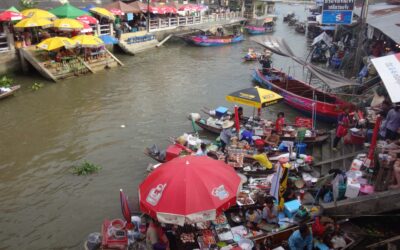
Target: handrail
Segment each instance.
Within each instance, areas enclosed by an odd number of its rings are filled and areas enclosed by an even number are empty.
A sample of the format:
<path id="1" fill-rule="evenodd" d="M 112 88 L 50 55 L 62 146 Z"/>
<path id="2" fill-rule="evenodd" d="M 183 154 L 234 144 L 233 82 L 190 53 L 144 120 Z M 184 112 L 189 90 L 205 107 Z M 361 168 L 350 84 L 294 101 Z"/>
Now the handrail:
<path id="1" fill-rule="evenodd" d="M 217 21 L 226 20 L 236 19 L 241 17 L 241 12 L 231 12 L 229 13 L 214 13 L 209 15 L 199 16 L 188 16 L 182 17 L 182 16 L 167 18 L 160 18 L 150 19 L 149 24 L 149 31 L 156 31 L 162 29 L 169 29 L 176 28 L 182 26 L 188 26 L 205 23 L 213 22 Z"/>

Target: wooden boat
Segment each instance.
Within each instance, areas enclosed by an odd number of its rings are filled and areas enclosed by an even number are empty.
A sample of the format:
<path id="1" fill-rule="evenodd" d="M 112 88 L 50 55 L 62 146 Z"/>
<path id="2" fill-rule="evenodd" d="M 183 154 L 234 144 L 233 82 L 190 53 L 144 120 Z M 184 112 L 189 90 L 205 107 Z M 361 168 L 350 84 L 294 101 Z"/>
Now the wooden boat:
<path id="1" fill-rule="evenodd" d="M 257 35 L 269 33 L 273 32 L 274 30 L 273 26 L 257 26 L 247 25 L 249 26 L 245 26 L 245 30 L 251 35 Z"/>
<path id="2" fill-rule="evenodd" d="M 315 145 L 324 143 L 329 137 L 329 133 L 321 133 L 314 137 L 305 137 L 303 142 L 307 144 L 313 144 Z M 215 134 L 219 135 L 222 130 L 222 127 L 218 126 L 214 126 L 206 124 L 205 120 L 197 120 L 199 121 L 195 121 L 196 125 L 197 125 L 204 130 L 209 132 Z M 295 141 L 297 137 L 289 137 L 281 136 L 280 138 L 281 140 L 290 141 Z"/>
<path id="3" fill-rule="evenodd" d="M 204 130 L 205 130 L 212 133 L 217 134 L 219 135 L 222 130 L 222 127 L 220 126 L 213 126 L 206 124 L 207 123 L 203 120 L 199 120 L 195 121 L 196 124 L 197 125 Z"/>
<path id="4" fill-rule="evenodd" d="M 292 19 L 293 19 L 295 15 L 294 12 L 289 12 L 289 14 L 288 12 L 284 18 L 283 17 L 283 22 L 288 22 Z"/>
<path id="5" fill-rule="evenodd" d="M 249 238 L 254 241 L 261 244 L 267 244 L 270 249 L 279 247 L 286 243 L 293 232 L 299 229 L 299 226 L 294 226 L 277 232 L 262 234 L 263 235 L 256 236 Z M 356 237 L 360 238 L 360 236 L 356 234 L 353 235 L 354 230 L 355 226 L 350 222 L 345 222 L 341 227 L 343 227 L 344 237 L 345 243 L 346 241 L 346 246 L 339 249 L 349 249 L 354 246 L 358 243 L 360 239 L 356 240 Z M 311 228 L 312 224 L 311 222 L 306 224 Z"/>
<path id="6" fill-rule="evenodd" d="M 300 22 L 296 24 L 295 31 L 302 34 L 305 34 L 306 30 L 306 28 L 305 23 Z"/>
<path id="7" fill-rule="evenodd" d="M 20 85 L 16 85 L 11 87 L 10 86 L 10 91 L 5 92 L 1 92 L 0 95 L 0 99 L 2 99 L 10 96 L 14 94 L 14 92 L 16 92 L 19 88 L 20 90 Z"/>
<path id="8" fill-rule="evenodd" d="M 244 36 L 241 34 L 237 35 L 228 35 L 224 36 L 206 35 L 199 35 L 184 37 L 184 40 L 190 44 L 192 44 L 196 46 L 208 47 L 213 46 L 219 46 L 231 44 L 240 42 L 244 40 Z"/>
<path id="9" fill-rule="evenodd" d="M 292 107 L 311 117 L 313 104 L 314 102 L 316 105 L 316 118 L 328 122 L 336 122 L 339 115 L 345 107 L 352 107 L 353 105 L 344 101 L 333 95 L 319 90 L 306 83 L 288 76 L 283 72 L 273 68 L 271 76 L 265 76 L 262 72 L 262 70 L 256 69 L 253 73 L 253 79 L 259 83 L 262 87 L 273 90 L 283 96 L 285 103 Z M 316 101 L 312 100 L 315 95 Z"/>
<path id="10" fill-rule="evenodd" d="M 151 149 L 147 147 L 146 149 L 145 147 L 144 154 L 151 158 L 160 163 L 165 163 L 165 161 L 166 163 L 165 158 L 161 158 L 159 154 L 155 154 L 151 152 L 153 151 Z"/>
<path id="11" fill-rule="evenodd" d="M 347 217 L 356 217 L 364 215 L 368 215 L 379 214 L 388 212 L 398 210 L 400 209 L 400 189 L 395 189 L 381 192 L 377 192 L 372 194 L 364 195 L 353 198 L 349 198 L 335 202 L 325 203 L 319 203 L 323 209 L 325 215 L 340 216 L 344 215 Z"/>
<path id="12" fill-rule="evenodd" d="M 272 18 L 267 18 L 263 19 L 255 19 L 255 20 L 250 22 L 249 24 L 244 27 L 248 34 L 253 35 L 258 35 L 263 34 L 270 33 L 274 31 L 274 22 Z"/>

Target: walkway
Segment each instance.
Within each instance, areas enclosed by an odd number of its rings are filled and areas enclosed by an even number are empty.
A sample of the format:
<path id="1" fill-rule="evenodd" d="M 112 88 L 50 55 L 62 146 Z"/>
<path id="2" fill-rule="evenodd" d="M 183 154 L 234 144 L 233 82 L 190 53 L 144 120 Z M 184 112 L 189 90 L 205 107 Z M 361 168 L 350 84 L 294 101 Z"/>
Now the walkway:
<path id="1" fill-rule="evenodd" d="M 162 19 L 150 19 L 150 32 L 162 31 L 175 29 L 179 27 L 195 27 L 200 30 L 202 27 L 206 28 L 212 25 L 227 25 L 240 22 L 246 20 L 241 16 L 240 12 L 232 12 L 228 13 L 224 13 L 218 14 L 215 13 L 211 15 L 203 16 L 197 16 L 177 17 Z"/>

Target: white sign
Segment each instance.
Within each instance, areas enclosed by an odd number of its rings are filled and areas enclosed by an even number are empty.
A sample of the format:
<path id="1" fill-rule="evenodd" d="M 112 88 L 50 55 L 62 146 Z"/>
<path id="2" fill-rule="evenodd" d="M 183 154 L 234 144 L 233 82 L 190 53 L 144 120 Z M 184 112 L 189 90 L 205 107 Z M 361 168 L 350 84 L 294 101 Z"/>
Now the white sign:
<path id="1" fill-rule="evenodd" d="M 373 64 L 380 76 L 382 80 L 393 103 L 397 103 L 400 102 L 400 53 L 396 54 L 377 58 L 371 60 Z"/>
<path id="2" fill-rule="evenodd" d="M 157 187 L 151 189 L 149 193 L 146 198 L 146 201 L 153 206 L 156 206 L 161 198 L 162 196 L 162 194 L 167 184 L 158 184 Z"/>

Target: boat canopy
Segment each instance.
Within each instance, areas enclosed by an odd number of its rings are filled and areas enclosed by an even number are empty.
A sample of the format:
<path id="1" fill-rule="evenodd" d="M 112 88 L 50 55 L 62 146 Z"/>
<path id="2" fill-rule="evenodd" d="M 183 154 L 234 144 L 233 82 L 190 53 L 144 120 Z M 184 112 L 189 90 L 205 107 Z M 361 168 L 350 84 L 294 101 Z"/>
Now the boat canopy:
<path id="1" fill-rule="evenodd" d="M 272 52 L 282 56 L 289 57 L 298 63 L 302 65 L 308 69 L 311 73 L 317 77 L 326 84 L 332 89 L 337 88 L 348 86 L 355 86 L 360 85 L 356 82 L 348 79 L 339 75 L 333 73 L 325 69 L 323 69 L 317 66 L 307 62 L 304 60 L 296 56 L 291 49 L 283 39 L 279 37 L 269 36 L 259 36 L 257 37 L 252 37 L 251 40 L 267 48 L 272 51 Z"/>
<path id="2" fill-rule="evenodd" d="M 311 45 L 312 46 L 313 46 L 318 43 L 322 41 L 329 47 L 332 45 L 332 38 L 325 32 L 322 33 L 316 37 L 314 39 Z"/>

